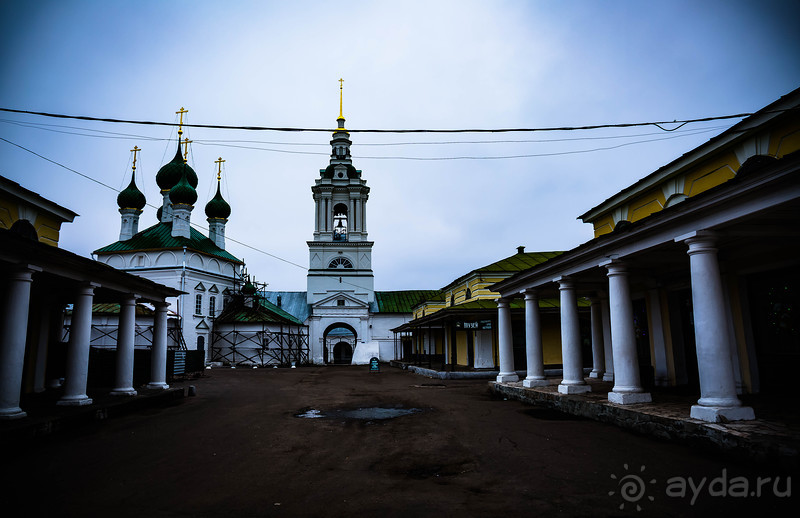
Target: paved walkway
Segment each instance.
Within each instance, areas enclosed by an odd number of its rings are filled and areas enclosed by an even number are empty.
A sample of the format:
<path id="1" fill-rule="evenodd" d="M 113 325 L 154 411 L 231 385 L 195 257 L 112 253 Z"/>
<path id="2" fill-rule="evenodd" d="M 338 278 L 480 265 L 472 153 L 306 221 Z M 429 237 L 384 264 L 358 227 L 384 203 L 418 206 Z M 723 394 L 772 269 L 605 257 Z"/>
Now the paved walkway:
<path id="1" fill-rule="evenodd" d="M 559 393 L 557 389 L 560 380 L 552 378 L 546 387 L 524 388 L 521 381 L 504 383 L 490 382 L 490 389 L 502 396 L 617 425 L 633 431 L 663 439 L 674 440 L 703 447 L 710 446 L 761 462 L 773 463 L 777 462 L 787 467 L 798 467 L 800 458 L 800 423 L 789 405 L 783 407 L 785 413 L 779 414 L 771 407 L 761 404 L 762 398 L 751 398 L 744 403 L 753 406 L 758 419 L 751 421 L 737 421 L 725 423 L 710 423 L 689 417 L 691 408 L 698 396 L 678 395 L 657 389 L 652 392 L 653 403 L 619 405 L 608 402 L 607 393 L 613 389 L 613 383 L 586 378 L 593 391 L 588 393 L 567 395 Z"/>

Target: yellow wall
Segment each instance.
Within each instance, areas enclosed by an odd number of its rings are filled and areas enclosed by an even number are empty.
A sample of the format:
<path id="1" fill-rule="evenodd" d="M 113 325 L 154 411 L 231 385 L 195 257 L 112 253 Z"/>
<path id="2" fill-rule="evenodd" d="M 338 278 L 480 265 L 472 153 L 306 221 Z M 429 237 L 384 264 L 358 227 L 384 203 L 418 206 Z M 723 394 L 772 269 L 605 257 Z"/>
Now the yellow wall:
<path id="1" fill-rule="evenodd" d="M 733 149 L 729 148 L 720 151 L 699 162 L 682 172 L 684 180 L 683 187 L 678 190 L 690 198 L 734 178 L 741 165 Z M 759 135 L 755 135 L 751 138 L 758 140 L 768 132 L 768 154 L 780 158 L 800 148 L 800 121 L 787 121 L 781 125 L 774 127 Z M 634 198 L 624 201 L 621 206 L 627 205 L 630 222 L 637 221 L 663 209 L 666 203 L 662 188 L 667 182 L 676 180 L 674 176 L 663 181 L 652 189 L 638 195 Z M 595 219 L 587 221 L 593 225 L 595 237 L 609 233 L 614 230 L 615 224 L 611 214 L 616 207 L 612 207 Z"/>
<path id="2" fill-rule="evenodd" d="M 468 365 L 467 341 L 466 332 L 462 331 L 458 331 L 454 334 L 456 334 L 456 363 L 459 365 Z"/>
<path id="3" fill-rule="evenodd" d="M 40 242 L 54 246 L 58 246 L 59 235 L 61 223 L 59 220 L 48 216 L 37 211 L 37 215 L 34 221 L 31 222 L 37 232 Z M 18 200 L 9 198 L 4 196 L 0 192 L 0 228 L 9 229 L 19 218 Z"/>
<path id="4" fill-rule="evenodd" d="M 560 318 L 558 314 L 541 314 L 542 332 L 543 354 L 543 362 L 545 365 L 558 364 L 562 364 L 561 343 Z"/>

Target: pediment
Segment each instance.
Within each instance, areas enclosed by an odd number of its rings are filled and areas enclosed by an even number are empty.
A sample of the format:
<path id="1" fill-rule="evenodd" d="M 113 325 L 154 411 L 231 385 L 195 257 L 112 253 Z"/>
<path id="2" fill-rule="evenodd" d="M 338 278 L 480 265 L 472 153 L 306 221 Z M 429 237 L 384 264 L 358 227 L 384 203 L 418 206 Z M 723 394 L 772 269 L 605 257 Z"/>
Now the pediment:
<path id="1" fill-rule="evenodd" d="M 209 329 L 209 327 L 204 318 L 196 327 L 196 329 L 200 329 L 205 330 Z"/>
<path id="2" fill-rule="evenodd" d="M 357 308 L 368 308 L 368 304 L 361 300 L 345 292 L 336 292 L 318 301 L 311 306 L 317 308 L 325 307 L 334 308 L 352 309 Z M 340 300 L 344 300 L 344 306 L 340 306 L 338 302 Z"/>

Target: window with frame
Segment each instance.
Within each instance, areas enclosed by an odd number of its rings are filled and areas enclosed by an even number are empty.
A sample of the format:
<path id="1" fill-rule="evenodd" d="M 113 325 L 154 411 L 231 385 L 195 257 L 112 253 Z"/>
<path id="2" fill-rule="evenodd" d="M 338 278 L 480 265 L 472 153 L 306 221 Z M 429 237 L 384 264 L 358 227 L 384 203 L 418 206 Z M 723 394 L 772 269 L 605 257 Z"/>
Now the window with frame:
<path id="1" fill-rule="evenodd" d="M 195 298 L 195 314 L 198 315 L 202 315 L 202 296 L 201 294 L 197 294 Z"/>
<path id="2" fill-rule="evenodd" d="M 328 268 L 338 268 L 353 269 L 353 264 L 349 259 L 342 257 L 337 257 L 330 262 Z"/>
<path id="3" fill-rule="evenodd" d="M 209 300 L 209 313 L 208 313 L 210 317 L 214 317 L 215 315 L 216 303 L 216 298 L 215 296 L 211 296 Z"/>

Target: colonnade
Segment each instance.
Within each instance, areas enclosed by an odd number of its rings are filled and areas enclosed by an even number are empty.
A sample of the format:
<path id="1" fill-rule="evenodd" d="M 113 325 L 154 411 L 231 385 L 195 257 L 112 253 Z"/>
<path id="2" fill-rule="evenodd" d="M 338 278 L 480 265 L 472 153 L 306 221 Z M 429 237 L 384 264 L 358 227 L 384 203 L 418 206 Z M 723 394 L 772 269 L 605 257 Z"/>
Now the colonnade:
<path id="1" fill-rule="evenodd" d="M 754 419 L 752 408 L 742 406 L 737 395 L 732 357 L 732 344 L 726 317 L 728 302 L 724 297 L 714 233 L 694 232 L 674 240 L 688 246 L 695 333 L 701 396 L 691 410 L 691 417 L 707 421 Z M 651 395 L 643 390 L 636 347 L 628 263 L 616 257 L 598 264 L 605 270 L 608 281 L 607 292 L 602 291 L 591 302 L 592 371 L 590 377 L 614 382 L 612 391 L 608 393 L 608 400 L 618 405 L 652 402 Z M 591 390 L 583 375 L 575 279 L 568 277 L 559 277 L 553 280 L 558 285 L 560 301 L 563 378 L 558 386 L 558 392 L 566 394 L 586 392 Z M 525 327 L 527 362 L 527 374 L 522 386 L 529 387 L 547 384 L 544 376 L 538 296 L 536 289 L 528 288 L 521 292 L 525 298 Z M 498 300 L 500 371 L 497 382 L 518 381 L 514 370 L 510 311 L 507 297 Z"/>
<path id="2" fill-rule="evenodd" d="M 28 264 L 19 266 L 8 276 L 4 304 L 5 311 L 2 315 L 0 342 L 0 419 L 23 418 L 26 414 L 20 407 L 20 401 L 31 306 L 31 293 L 35 273 L 41 272 L 41 268 Z M 64 406 L 79 406 L 91 404 L 92 400 L 87 394 L 92 317 L 92 307 L 95 291 L 101 285 L 94 282 L 82 282 L 75 291 L 65 369 L 64 393 L 56 404 Z M 117 350 L 116 379 L 113 395 L 131 396 L 137 393 L 133 386 L 133 365 L 135 326 L 135 304 L 140 295 L 124 294 L 120 303 L 120 311 Z M 155 304 L 155 309 L 150 388 L 166 389 L 167 317 L 167 303 L 162 301 Z M 37 378 L 36 385 L 37 389 L 43 388 L 48 345 L 61 326 L 55 327 L 50 311 L 42 311 L 41 322 L 33 323 L 39 325 L 40 333 L 38 343 L 29 345 L 36 348 L 34 372 Z"/>

